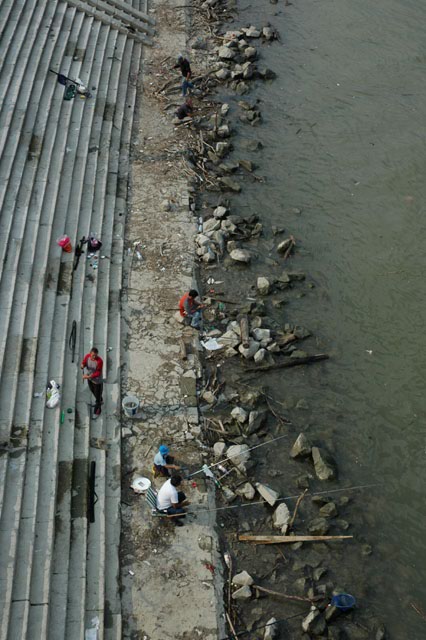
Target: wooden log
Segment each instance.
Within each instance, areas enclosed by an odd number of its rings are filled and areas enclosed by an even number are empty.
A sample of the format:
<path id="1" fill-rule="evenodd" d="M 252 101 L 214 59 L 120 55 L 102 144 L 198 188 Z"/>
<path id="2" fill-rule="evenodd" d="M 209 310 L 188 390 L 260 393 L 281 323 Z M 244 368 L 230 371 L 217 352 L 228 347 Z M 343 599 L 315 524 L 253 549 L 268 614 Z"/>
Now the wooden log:
<path id="1" fill-rule="evenodd" d="M 243 315 L 240 320 L 240 324 L 241 334 L 242 344 L 244 348 L 248 348 L 249 346 L 249 323 L 247 315 Z"/>
<path id="2" fill-rule="evenodd" d="M 286 362 L 278 363 L 273 364 L 260 367 L 250 367 L 246 368 L 246 371 L 252 372 L 259 372 L 273 370 L 275 369 L 288 368 L 300 365 L 309 364 L 320 361 L 329 359 L 329 354 L 315 354 L 315 355 L 298 358 L 289 358 Z"/>
<path id="3" fill-rule="evenodd" d="M 298 535 L 294 536 L 286 535 L 258 535 L 243 534 L 239 535 L 239 541 L 252 542 L 256 544 L 271 544 L 286 543 L 309 542 L 314 542 L 329 541 L 345 539 L 352 539 L 353 535 L 347 536 L 340 535 L 334 536 L 330 536 L 326 535 L 320 536 Z"/>
<path id="4" fill-rule="evenodd" d="M 310 603 L 323 599 L 324 596 L 314 596 L 314 598 L 310 598 L 291 595 L 280 592 L 278 592 L 265 588 L 253 583 L 252 588 L 264 593 L 271 595 L 280 597 L 288 600 L 297 602 Z"/>
<path id="5" fill-rule="evenodd" d="M 180 349 L 180 353 L 181 359 L 185 361 L 187 360 L 187 356 L 186 347 L 185 343 L 183 339 L 180 339 L 179 343 Z"/>

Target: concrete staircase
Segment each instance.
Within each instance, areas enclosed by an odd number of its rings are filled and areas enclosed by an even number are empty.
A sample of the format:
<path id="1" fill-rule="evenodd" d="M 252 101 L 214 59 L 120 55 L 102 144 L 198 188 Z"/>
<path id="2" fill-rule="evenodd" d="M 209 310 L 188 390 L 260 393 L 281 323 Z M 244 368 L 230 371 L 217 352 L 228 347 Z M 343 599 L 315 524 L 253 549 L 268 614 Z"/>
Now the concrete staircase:
<path id="1" fill-rule="evenodd" d="M 102 2 L 61 2 L 57 0 L 3 0 L 0 6 L 0 530 L 0 640 L 80 640 L 90 628 L 94 639 L 117 639 L 121 637 L 121 612 L 119 586 L 120 490 L 120 356 L 119 352 L 121 271 L 130 141 L 142 45 L 153 30 L 142 1 L 134 0 L 133 5 L 116 0 L 118 20 L 102 9 Z M 81 380 L 79 361 L 94 343 L 105 360 L 104 406 L 102 416 L 95 421 L 90 418 L 90 393 Z M 104 242 L 96 271 L 84 253 L 75 271 L 73 254 L 62 253 L 55 240 L 66 232 L 74 244 L 93 230 Z M 64 89 L 48 69 L 81 79 L 94 95 L 89 99 L 63 100 Z M 46 409 L 44 397 L 34 397 L 34 392 L 43 392 L 50 378 L 61 384 L 61 408 Z M 89 479 L 93 461 L 95 465 L 94 485 L 97 498 L 94 522 L 89 523 Z M 74 363 L 68 344 L 74 321 L 78 330 Z"/>

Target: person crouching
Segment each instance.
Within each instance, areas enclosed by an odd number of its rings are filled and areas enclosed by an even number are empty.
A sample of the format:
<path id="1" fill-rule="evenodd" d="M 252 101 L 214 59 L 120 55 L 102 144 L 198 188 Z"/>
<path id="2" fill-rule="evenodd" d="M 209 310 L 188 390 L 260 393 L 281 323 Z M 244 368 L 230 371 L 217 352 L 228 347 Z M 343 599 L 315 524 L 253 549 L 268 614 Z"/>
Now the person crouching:
<path id="1" fill-rule="evenodd" d="M 174 457 L 170 455 L 170 449 L 165 445 L 161 445 L 159 449 L 154 458 L 153 472 L 155 476 L 159 476 L 170 477 L 170 470 L 174 470 L 176 471 L 180 470 L 180 467 L 174 463 Z"/>

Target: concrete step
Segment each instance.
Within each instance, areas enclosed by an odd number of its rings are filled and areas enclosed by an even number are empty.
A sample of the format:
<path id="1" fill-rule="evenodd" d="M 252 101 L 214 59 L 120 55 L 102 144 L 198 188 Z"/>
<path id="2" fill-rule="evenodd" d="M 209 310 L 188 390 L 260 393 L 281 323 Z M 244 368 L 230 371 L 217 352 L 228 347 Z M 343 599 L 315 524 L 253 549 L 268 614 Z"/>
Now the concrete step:
<path id="1" fill-rule="evenodd" d="M 2 112 L 5 140 L 0 161 L 0 179 L 7 188 L 0 204 L 0 369 L 0 443 L 6 441 L 10 450 L 0 457 L 0 640 L 44 638 L 55 640 L 82 638 L 94 619 L 99 619 L 98 639 L 117 640 L 121 637 L 121 613 L 119 587 L 120 424 L 119 419 L 120 390 L 119 369 L 121 268 L 130 140 L 136 86 L 128 81 L 138 75 L 142 45 L 61 2 L 17 0 L 14 5 L 1 4 L 0 15 L 5 16 L 7 37 L 0 45 L 0 82 L 2 61 L 11 59 L 4 41 L 18 51 L 16 64 L 19 69 L 7 109 Z M 86 400 L 91 396 L 81 382 L 78 367 L 81 356 L 95 341 L 105 359 L 105 402 L 102 417 L 90 422 Z M 55 239 L 65 231 L 75 240 L 93 229 L 103 239 L 102 255 L 108 256 L 94 272 L 83 255 L 72 279 L 73 255 L 61 254 Z M 63 89 L 48 71 L 49 66 L 72 77 L 80 76 L 85 84 L 97 87 L 92 100 L 63 101 Z M 53 378 L 63 386 L 61 409 L 47 410 L 43 398 L 33 398 L 33 391 L 44 391 L 46 381 Z M 96 462 L 95 488 L 100 499 L 95 508 L 95 522 L 88 527 L 87 502 L 90 462 Z M 67 344 L 73 321 L 77 321 L 76 359 L 73 364 Z M 11 69 L 5 65 L 4 83 L 11 87 Z M 60 425 L 60 413 L 69 407 L 73 410 Z M 19 40 L 32 34 L 30 56 L 28 43 Z M 136 0 L 135 9 L 146 9 Z"/>
<path id="2" fill-rule="evenodd" d="M 18 101 L 19 107 L 13 116 L 10 128 L 5 127 L 4 132 L 12 130 L 13 135 L 7 138 L 5 149 L 0 161 L 0 166 L 7 188 L 0 190 L 4 199 L 0 204 L 6 211 L 14 211 L 14 215 L 2 216 L 0 222 L 0 309 L 9 309 L 13 288 L 11 281 L 14 277 L 19 256 L 29 207 L 37 212 L 39 208 L 39 200 L 42 199 L 45 186 L 46 163 L 40 162 L 46 155 L 44 148 L 52 143 L 51 138 L 45 137 L 48 115 L 51 111 L 51 102 L 54 97 L 56 87 L 51 78 L 46 78 L 46 68 L 51 61 L 59 63 L 63 55 L 66 39 L 62 38 L 55 47 L 53 43 L 43 49 L 39 63 L 39 71 L 28 77 L 28 82 L 35 79 L 34 90 L 22 98 L 22 104 Z M 71 26 L 74 13 L 70 11 L 65 20 L 63 13 L 59 13 L 54 20 L 55 27 L 59 30 L 62 24 L 67 31 Z M 31 154 L 30 149 L 37 139 L 38 153 Z M 59 113 L 63 100 L 58 96 L 55 105 Z M 4 328 L 8 316 L 2 318 Z M 44 79 L 37 82 L 38 77 Z M 4 277 L 8 271 L 8 278 Z"/>
<path id="3" fill-rule="evenodd" d="M 49 35 L 49 30 L 57 5 L 57 1 L 47 2 L 43 0 L 32 0 L 25 4 L 25 10 L 20 16 L 20 20 L 13 34 L 13 40 L 7 50 L 0 76 L 0 95 L 5 96 L 0 115 L 0 149 L 3 145 L 4 136 L 8 129 L 10 123 L 10 119 L 15 107 L 20 108 L 25 114 L 25 107 L 17 106 L 18 97 L 21 92 L 25 95 L 29 95 L 32 87 L 35 70 L 45 43 Z M 1 46 L 2 50 L 5 45 L 2 41 Z"/>
<path id="4" fill-rule="evenodd" d="M 32 0 L 32 3 L 27 3 L 27 0 L 7 0 L 0 5 L 0 16 L 2 20 L 0 24 L 1 46 L 0 69 L 1 70 L 6 61 L 7 56 L 11 43 L 14 38 L 18 26 L 21 22 L 24 9 L 31 14 L 31 9 L 36 5 L 36 0 Z M 26 26 L 28 26 L 28 22 L 26 22 Z"/>

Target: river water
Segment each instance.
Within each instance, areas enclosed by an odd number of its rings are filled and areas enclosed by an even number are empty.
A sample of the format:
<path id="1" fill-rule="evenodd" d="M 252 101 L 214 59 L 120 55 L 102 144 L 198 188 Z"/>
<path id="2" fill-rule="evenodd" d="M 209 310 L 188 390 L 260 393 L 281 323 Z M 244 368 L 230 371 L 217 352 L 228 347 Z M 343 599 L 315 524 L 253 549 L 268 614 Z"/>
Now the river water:
<path id="1" fill-rule="evenodd" d="M 424 408 L 424 333 L 426 302 L 423 280 L 426 269 L 424 210 L 426 201 L 424 124 L 426 120 L 426 90 L 424 80 L 426 53 L 424 31 L 426 4 L 418 0 L 295 0 L 287 8 L 282 0 L 274 5 L 265 0 L 241 0 L 239 23 L 272 24 L 279 30 L 282 42 L 261 47 L 262 61 L 279 75 L 274 82 L 258 86 L 248 98 L 258 97 L 264 121 L 259 128 L 241 127 L 241 134 L 263 140 L 265 150 L 250 158 L 258 163 L 258 174 L 267 176 L 267 184 L 248 186 L 237 202 L 260 214 L 264 223 L 283 226 L 296 237 L 299 247 L 289 266 L 308 273 L 312 289 L 306 285 L 290 298 L 281 318 L 307 326 L 317 337 L 311 352 L 327 350 L 333 358 L 327 363 L 269 377 L 275 393 L 299 416 L 298 422 L 317 438 L 323 438 L 338 460 L 340 486 L 374 483 L 381 485 L 352 495 L 357 523 L 351 523 L 357 541 L 348 547 L 347 564 L 363 578 L 351 587 L 346 578 L 345 588 L 359 598 L 360 606 L 371 604 L 387 626 L 391 638 L 421 640 L 426 634 L 425 621 L 409 606 L 412 601 L 426 611 L 426 587 L 424 582 L 426 513 L 424 495 L 426 454 Z M 266 232 L 261 251 L 274 257 L 272 236 Z M 373 554 L 361 559 L 359 547 L 371 543 Z M 294 410 L 301 397 L 306 408 Z M 290 212 L 296 206 L 302 214 Z"/>

